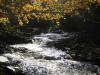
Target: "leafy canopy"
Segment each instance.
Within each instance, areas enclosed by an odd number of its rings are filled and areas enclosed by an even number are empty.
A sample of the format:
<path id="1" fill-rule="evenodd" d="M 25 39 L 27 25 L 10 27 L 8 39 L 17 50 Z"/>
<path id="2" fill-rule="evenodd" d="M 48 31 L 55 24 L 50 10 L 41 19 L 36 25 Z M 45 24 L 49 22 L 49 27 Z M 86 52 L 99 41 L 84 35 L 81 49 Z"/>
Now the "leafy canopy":
<path id="1" fill-rule="evenodd" d="M 32 21 L 32 19 L 34 20 L 35 19 L 39 21 L 44 20 L 50 21 L 56 25 L 59 26 L 59 20 L 62 18 L 64 18 L 64 15 L 67 14 L 76 15 L 80 15 L 80 11 L 84 10 L 88 10 L 89 12 L 89 6 L 91 6 L 91 3 L 95 3 L 96 2 L 100 3 L 100 0 L 0 0 L 0 22 L 2 25 L 6 25 L 10 23 L 11 23 L 15 22 L 14 23 L 18 22 L 19 23 L 14 25 L 24 26 L 22 25 L 27 25 L 29 22 L 31 18 Z"/>

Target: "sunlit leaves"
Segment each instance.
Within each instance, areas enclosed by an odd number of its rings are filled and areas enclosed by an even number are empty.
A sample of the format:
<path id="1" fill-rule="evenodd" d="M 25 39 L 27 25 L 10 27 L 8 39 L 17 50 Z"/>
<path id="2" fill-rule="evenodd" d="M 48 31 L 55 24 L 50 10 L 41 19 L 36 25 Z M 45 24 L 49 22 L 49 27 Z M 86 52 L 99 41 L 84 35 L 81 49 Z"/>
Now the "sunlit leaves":
<path id="1" fill-rule="evenodd" d="M 0 23 L 4 24 L 5 26 L 8 22 L 9 24 L 9 19 L 7 18 L 0 18 Z"/>
<path id="2" fill-rule="evenodd" d="M 18 19 L 19 25 L 22 26 L 23 24 L 22 20 L 20 19 Z"/>
<path id="3" fill-rule="evenodd" d="M 80 15 L 80 11 L 83 10 L 88 10 L 89 12 L 90 7 L 89 9 L 89 4 L 96 2 L 100 3 L 100 0 L 0 0 L 0 7 L 1 5 L 2 9 L 0 9 L 0 11 L 3 11 L 5 16 L 2 18 L 1 16 L 0 21 L 0 23 L 7 24 L 5 23 L 9 23 L 8 18 L 9 20 L 8 16 L 12 15 L 16 17 L 17 17 L 18 23 L 20 26 L 27 25 L 29 23 L 30 19 L 34 19 L 39 20 L 37 21 L 44 20 L 49 21 L 57 25 L 58 27 L 60 24 L 59 20 L 62 18 L 65 18 L 63 17 L 65 14 L 76 15 Z M 6 1 L 6 5 L 4 4 Z M 5 9 L 6 7 L 6 11 Z M 13 19 L 12 17 L 11 19 Z"/>

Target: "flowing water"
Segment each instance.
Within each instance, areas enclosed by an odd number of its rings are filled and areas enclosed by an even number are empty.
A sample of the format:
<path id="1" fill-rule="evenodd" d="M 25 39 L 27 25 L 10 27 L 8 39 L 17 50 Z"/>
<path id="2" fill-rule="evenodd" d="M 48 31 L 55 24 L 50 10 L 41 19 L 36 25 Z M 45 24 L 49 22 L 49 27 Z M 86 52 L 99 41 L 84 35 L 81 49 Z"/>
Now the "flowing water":
<path id="1" fill-rule="evenodd" d="M 6 53 L 0 56 L 0 62 L 6 63 L 10 64 L 6 66 L 8 69 L 12 69 L 11 70 L 16 72 L 20 70 L 21 71 L 25 74 L 28 75 L 100 75 L 99 71 L 99 67 L 95 65 L 93 65 L 90 63 L 76 61 L 67 59 L 67 58 L 71 58 L 71 56 L 70 55 L 66 53 L 66 51 L 61 50 L 53 46 L 49 46 L 46 44 L 51 43 L 59 42 L 59 40 L 66 39 L 72 37 L 67 33 L 59 33 L 61 34 L 55 33 L 48 33 L 46 34 L 42 34 L 31 37 L 32 42 L 30 43 L 24 44 L 20 44 L 10 45 L 10 47 L 14 47 L 13 48 L 11 53 Z"/>

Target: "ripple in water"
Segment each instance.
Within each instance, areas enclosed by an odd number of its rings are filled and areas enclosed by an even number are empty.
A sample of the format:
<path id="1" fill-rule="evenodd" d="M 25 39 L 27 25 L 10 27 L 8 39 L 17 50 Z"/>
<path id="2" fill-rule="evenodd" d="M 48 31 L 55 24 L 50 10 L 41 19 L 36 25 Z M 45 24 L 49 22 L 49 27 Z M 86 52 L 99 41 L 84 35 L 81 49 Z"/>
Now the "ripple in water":
<path id="1" fill-rule="evenodd" d="M 67 34 L 65 34 L 47 33 L 49 34 L 44 34 L 38 35 L 32 38 L 33 43 L 23 44 L 11 45 L 11 47 L 12 47 L 19 50 L 20 51 L 15 51 L 12 53 L 6 53 L 2 55 L 4 56 L 0 56 L 3 60 L 1 61 L 0 59 L 0 62 L 3 62 L 11 64 L 7 66 L 8 68 L 13 70 L 14 71 L 20 70 L 27 75 L 99 75 L 98 72 L 99 74 L 98 70 L 98 66 L 90 64 L 91 63 L 87 63 L 79 62 L 75 61 L 66 59 L 68 57 L 70 57 L 70 55 L 66 54 L 64 51 L 56 49 L 55 47 L 47 47 L 46 44 L 48 42 L 54 42 L 59 40 L 62 39 L 69 38 L 64 36 L 69 34 L 65 33 Z M 25 52 L 21 52 L 20 49 L 26 50 Z"/>

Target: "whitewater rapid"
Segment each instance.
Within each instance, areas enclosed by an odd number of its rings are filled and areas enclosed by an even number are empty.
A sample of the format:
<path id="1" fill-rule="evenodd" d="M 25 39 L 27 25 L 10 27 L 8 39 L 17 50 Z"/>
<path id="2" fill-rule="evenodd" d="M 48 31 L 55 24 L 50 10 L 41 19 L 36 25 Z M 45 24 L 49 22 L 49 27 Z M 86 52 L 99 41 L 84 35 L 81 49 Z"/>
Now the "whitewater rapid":
<path id="1" fill-rule="evenodd" d="M 72 60 L 71 59 L 71 56 L 64 51 L 53 46 L 48 47 L 47 43 L 51 43 L 51 42 L 53 43 L 58 42 L 58 41 L 63 39 L 70 38 L 69 34 L 67 33 L 60 33 L 62 34 L 55 33 L 51 33 L 43 34 L 42 32 L 42 34 L 31 37 L 32 42 L 25 44 L 17 44 L 11 45 L 9 46 L 13 48 L 11 53 L 6 53 L 1 56 L 0 57 L 1 61 L 0 59 L 0 62 L 7 63 L 11 64 L 9 65 L 5 66 L 15 72 L 20 70 L 26 75 L 98 75 L 100 74 L 99 71 L 99 67 L 97 65 L 93 65 L 89 63 L 76 61 Z M 68 59 L 66 58 L 70 58 L 70 59 Z"/>

